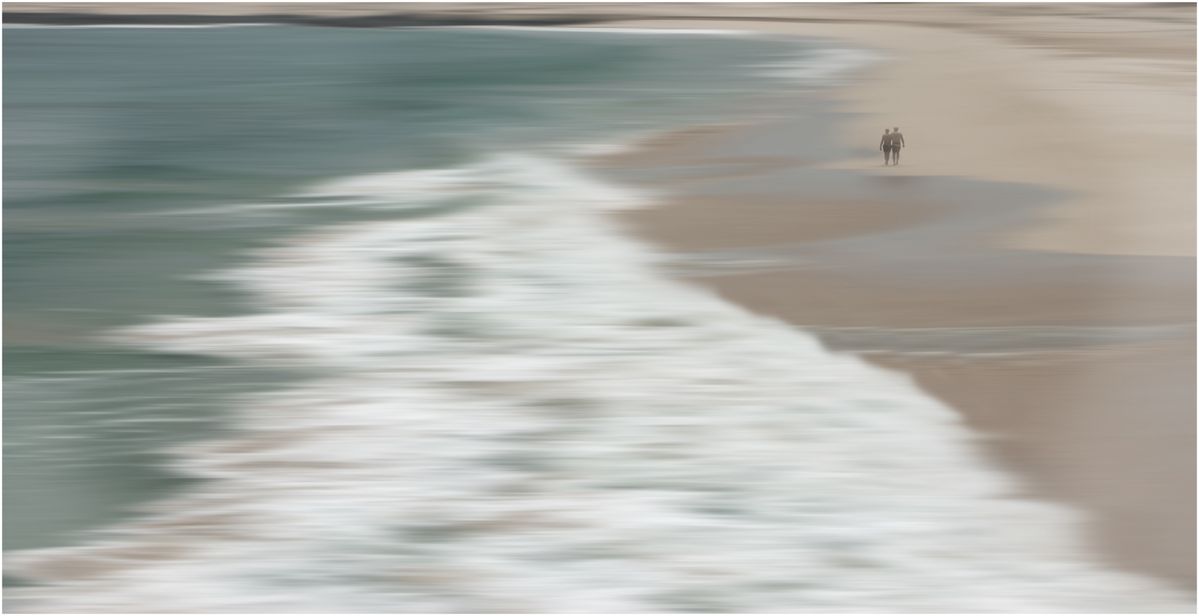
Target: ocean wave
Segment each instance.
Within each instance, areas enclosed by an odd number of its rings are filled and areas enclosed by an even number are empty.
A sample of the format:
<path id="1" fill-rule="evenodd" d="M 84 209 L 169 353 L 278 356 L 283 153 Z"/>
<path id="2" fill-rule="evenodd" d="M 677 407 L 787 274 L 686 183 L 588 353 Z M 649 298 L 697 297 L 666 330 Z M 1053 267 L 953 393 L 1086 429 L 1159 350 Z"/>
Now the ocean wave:
<path id="1" fill-rule="evenodd" d="M 363 176 L 314 186 L 308 196 L 408 209 L 473 194 L 473 205 L 427 217 L 350 222 L 316 229 L 251 255 L 250 265 L 220 275 L 255 298 L 257 314 L 218 318 L 174 318 L 118 332 L 117 339 L 151 349 L 233 358 L 249 365 L 296 366 L 315 376 L 299 384 L 242 398 L 230 436 L 177 448 L 177 471 L 207 481 L 86 545 L 19 554 L 9 567 L 44 586 L 10 591 L 9 607 L 31 612 L 342 613 L 449 612 L 1138 612 L 1186 610 L 1186 601 L 1146 579 L 1105 570 L 1079 542 L 1077 513 L 1019 497 L 1020 485 L 988 463 L 957 416 L 901 376 L 828 351 L 812 336 L 664 277 L 656 252 L 623 235 L 605 212 L 647 204 L 646 194 L 595 181 L 554 160 L 509 156 L 462 169 Z"/>
<path id="2" fill-rule="evenodd" d="M 814 85 L 837 85 L 854 73 L 883 61 L 886 57 L 878 51 L 861 48 L 849 48 L 833 46 L 827 46 L 805 51 L 804 55 L 796 59 L 769 63 L 758 66 L 759 73 L 768 77 Z"/>

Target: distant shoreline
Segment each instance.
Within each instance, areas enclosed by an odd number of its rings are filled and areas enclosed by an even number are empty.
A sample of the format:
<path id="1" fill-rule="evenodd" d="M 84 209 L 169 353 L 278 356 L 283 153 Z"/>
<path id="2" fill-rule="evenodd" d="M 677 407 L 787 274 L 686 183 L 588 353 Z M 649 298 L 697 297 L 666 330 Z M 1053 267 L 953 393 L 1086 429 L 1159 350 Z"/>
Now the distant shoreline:
<path id="1" fill-rule="evenodd" d="M 68 12 L 59 13 L 43 12 L 10 12 L 6 10 L 4 14 L 4 25 L 94 26 L 103 25 L 230 25 L 247 23 L 248 20 L 262 24 L 358 28 L 501 25 L 506 26 L 554 26 L 591 24 L 629 19 L 625 17 L 604 18 L 558 17 L 502 19 L 464 16 L 408 15 L 383 14 L 364 16 L 330 16 L 295 14 L 212 15 L 202 14 L 115 14 Z"/>
<path id="2" fill-rule="evenodd" d="M 648 19 L 727 20 L 729 15 L 720 14 L 721 9 L 728 10 L 729 5 L 710 5 L 704 8 L 705 14 L 679 13 L 679 5 L 649 3 L 633 5 L 625 4 L 559 5 L 510 3 L 489 5 L 445 3 L 430 4 L 350 3 L 300 5 L 281 3 L 188 3 L 170 4 L 118 3 L 10 3 L 4 7 L 4 24 L 77 26 L 100 25 L 207 25 L 244 24 L 248 20 L 261 24 L 357 28 L 432 27 L 443 26 L 579 26 Z M 760 22 L 822 22 L 835 23 L 858 20 L 837 16 L 770 14 L 752 10 L 735 18 L 739 21 Z M 795 3 L 791 9 L 811 8 Z M 860 21 L 876 22 L 881 20 L 871 18 Z"/>

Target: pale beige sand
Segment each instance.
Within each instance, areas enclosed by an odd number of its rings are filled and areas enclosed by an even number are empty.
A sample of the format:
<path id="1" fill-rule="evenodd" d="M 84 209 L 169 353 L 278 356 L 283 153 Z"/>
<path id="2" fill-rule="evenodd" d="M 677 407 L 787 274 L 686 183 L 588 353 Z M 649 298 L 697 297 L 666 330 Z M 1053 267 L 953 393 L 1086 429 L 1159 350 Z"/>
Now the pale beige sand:
<path id="1" fill-rule="evenodd" d="M 885 353 L 871 358 L 882 365 L 911 373 L 920 385 L 964 413 L 971 426 L 995 438 L 989 444 L 996 457 L 1024 474 L 1034 495 L 1071 502 L 1092 513 L 1090 535 L 1096 546 L 1116 564 L 1170 579 L 1183 588 L 1194 587 L 1195 564 L 1194 417 L 1195 345 L 1187 340 L 1156 344 L 1128 345 L 1084 352 L 1043 352 L 1008 358 L 926 357 Z"/>
<path id="2" fill-rule="evenodd" d="M 1194 255 L 1195 150 L 1194 7 L 1081 6 L 1007 9 L 953 5 L 818 7 L 792 5 L 780 10 L 792 18 L 828 19 L 809 23 L 698 20 L 640 21 L 613 26 L 732 28 L 828 37 L 880 50 L 892 58 L 836 94 L 856 115 L 843 126 L 842 138 L 871 152 L 885 126 L 901 125 L 909 143 L 901 167 L 882 169 L 880 155 L 852 157 L 823 166 L 875 176 L 954 176 L 1038 184 L 1070 192 L 1034 219 L 996 234 L 952 238 L 959 255 L 1024 255 L 1030 276 L 940 283 L 875 275 L 830 261 L 796 268 L 694 278 L 734 302 L 821 332 L 828 327 L 868 327 L 895 332 L 895 349 L 867 356 L 885 366 L 910 372 L 925 389 L 959 409 L 973 426 L 994 437 L 995 455 L 1028 478 L 1032 490 L 1044 497 L 1076 504 L 1092 515 L 1095 547 L 1117 564 L 1195 588 L 1194 374 L 1194 262 L 1174 257 Z M 675 250 L 698 251 L 830 239 L 919 224 L 942 213 L 919 201 L 854 204 L 805 199 L 802 195 L 706 197 L 676 181 L 677 197 L 655 210 L 629 213 L 624 219 L 634 231 Z M 1180 327 L 1156 338 L 1126 343 L 1107 341 L 1063 348 L 1016 348 L 1010 357 L 957 354 L 952 343 L 931 356 L 906 353 L 900 334 L 918 328 L 1095 326 L 1112 328 L 1153 326 Z M 640 167 L 665 162 L 705 162 L 698 150 L 719 150 L 712 135 L 734 127 L 670 137 L 614 163 Z M 749 168 L 805 167 L 803 160 L 783 160 L 741 160 Z M 1074 255 L 1116 255 L 1071 269 Z M 823 336 L 835 348 L 839 338 Z"/>
<path id="3" fill-rule="evenodd" d="M 869 78 L 841 93 L 849 110 L 861 115 L 849 122 L 843 137 L 854 144 L 877 144 L 883 129 L 900 124 L 908 144 L 898 168 L 887 170 L 892 174 L 939 174 L 1055 185 L 1078 193 L 1048 212 L 1042 224 L 1014 232 L 1002 241 L 1012 247 L 1065 252 L 1148 255 L 1195 255 L 1195 53 L 1194 6 L 1176 21 L 1122 20 L 1121 7 L 1097 7 L 1111 19 L 1043 18 L 1030 9 L 1023 17 L 991 22 L 985 33 L 940 25 L 961 19 L 962 6 L 945 7 L 955 20 L 938 21 L 929 6 L 920 6 L 915 13 L 935 25 L 711 21 L 649 21 L 619 24 L 623 26 L 729 28 L 828 37 L 879 50 L 895 57 L 869 73 Z M 899 7 L 840 6 L 842 18 L 868 19 L 873 11 L 895 12 Z M 834 167 L 866 170 L 877 167 L 881 156 L 840 161 Z M 794 18 L 829 9 L 795 7 Z M 1069 36 L 1069 30 L 1083 32 L 1084 39 Z"/>

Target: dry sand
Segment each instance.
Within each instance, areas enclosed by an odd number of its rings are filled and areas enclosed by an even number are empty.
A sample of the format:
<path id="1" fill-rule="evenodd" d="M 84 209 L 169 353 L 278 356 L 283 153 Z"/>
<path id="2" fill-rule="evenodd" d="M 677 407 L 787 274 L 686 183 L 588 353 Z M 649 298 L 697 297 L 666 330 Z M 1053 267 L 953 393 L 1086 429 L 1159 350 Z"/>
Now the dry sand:
<path id="1" fill-rule="evenodd" d="M 989 13 L 1001 7 L 980 5 L 975 21 L 988 24 L 982 31 L 968 20 L 969 7 L 949 5 L 940 16 L 935 6 L 916 6 L 894 24 L 878 26 L 902 8 L 842 4 L 839 17 L 866 22 L 648 21 L 612 25 L 746 29 L 833 38 L 881 51 L 898 59 L 879 66 L 857 85 L 840 92 L 847 109 L 859 115 L 845 126 L 844 139 L 855 144 L 876 145 L 883 128 L 901 123 L 909 145 L 895 174 L 949 175 L 1054 185 L 1077 193 L 1048 211 L 1040 224 L 1016 231 L 1004 241 L 1012 247 L 1075 253 L 1195 256 L 1195 49 L 1194 6 L 1176 5 L 1153 15 L 1149 7 L 1079 5 L 1088 17 L 1052 14 L 1061 7 L 1043 6 L 995 20 Z M 866 170 L 878 166 L 881 156 L 871 154 L 835 162 L 830 167 Z M 835 19 L 827 7 L 793 6 L 786 17 Z"/>
<path id="2" fill-rule="evenodd" d="M 1092 543 L 1110 562 L 1194 589 L 1195 563 L 1195 302 L 1195 6 L 1084 5 L 999 8 L 992 5 L 794 6 L 747 10 L 813 21 L 672 20 L 630 21 L 618 26 L 730 28 L 824 37 L 878 50 L 888 58 L 832 97 L 851 112 L 837 127 L 841 148 L 823 161 L 787 154 L 761 137 L 793 130 L 785 121 L 766 117 L 757 137 L 744 125 L 683 133 L 610 161 L 619 167 L 724 163 L 729 176 L 653 182 L 675 196 L 661 207 L 626 216 L 630 229 L 674 251 L 752 255 L 778 262 L 759 272 L 694 274 L 693 280 L 756 312 L 776 316 L 817 332 L 833 348 L 860 352 L 881 365 L 909 372 L 923 388 L 961 411 L 971 425 L 992 436 L 995 457 L 1024 475 L 1033 493 L 1075 505 L 1092 515 Z M 883 127 L 901 125 L 909 145 L 900 167 L 882 168 L 877 143 Z M 1046 194 L 1023 193 L 1010 182 L 1045 187 Z M 823 187 L 820 173 L 842 178 Z M 964 185 L 957 177 L 989 182 Z"/>

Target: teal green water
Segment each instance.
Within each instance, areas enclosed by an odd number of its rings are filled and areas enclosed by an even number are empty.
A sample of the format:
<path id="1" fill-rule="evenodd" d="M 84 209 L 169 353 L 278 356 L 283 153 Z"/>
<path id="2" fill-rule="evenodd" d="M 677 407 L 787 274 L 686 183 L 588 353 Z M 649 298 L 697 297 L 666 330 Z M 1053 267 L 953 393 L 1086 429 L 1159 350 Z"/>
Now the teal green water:
<path id="1" fill-rule="evenodd" d="M 321 180 L 369 172 L 455 167 L 497 151 L 563 155 L 566 147 L 620 141 L 625 135 L 717 117 L 760 89 L 781 85 L 745 68 L 795 58 L 804 49 L 792 42 L 724 37 L 425 29 L 362 30 L 272 26 L 210 29 L 6 28 L 5 169 L 6 452 L 7 550 L 63 544 L 183 484 L 164 467 L 163 447 L 220 430 L 221 411 L 233 395 L 261 390 L 289 375 L 253 373 L 208 358 L 151 354 L 104 338 L 111 328 L 147 322 L 157 315 L 224 315 L 252 310 L 233 288 L 198 278 L 202 273 L 235 267 L 246 251 L 310 226 L 334 222 L 353 214 L 328 209 L 255 217 L 223 206 L 269 201 Z"/>

